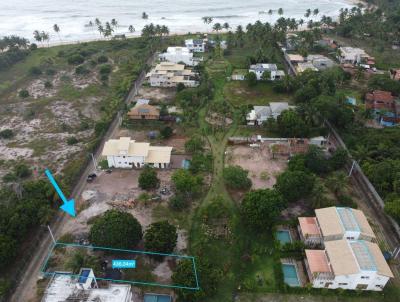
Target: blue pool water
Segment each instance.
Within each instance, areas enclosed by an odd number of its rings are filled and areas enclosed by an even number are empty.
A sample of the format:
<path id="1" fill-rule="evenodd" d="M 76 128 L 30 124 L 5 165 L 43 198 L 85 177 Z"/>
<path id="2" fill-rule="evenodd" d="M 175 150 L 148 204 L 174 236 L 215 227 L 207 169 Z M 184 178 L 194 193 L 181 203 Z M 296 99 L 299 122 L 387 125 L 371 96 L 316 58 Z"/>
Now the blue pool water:
<path id="1" fill-rule="evenodd" d="M 150 294 L 145 294 L 144 297 L 144 302 L 171 302 L 172 300 L 171 296 L 166 295 Z"/>
<path id="2" fill-rule="evenodd" d="M 277 231 L 276 236 L 279 241 L 283 244 L 284 244 L 292 242 L 291 235 L 290 237 L 290 232 L 287 230 L 279 230 L 281 231 Z"/>
<path id="3" fill-rule="evenodd" d="M 282 264 L 282 268 L 284 277 L 284 282 L 290 286 L 300 286 L 300 283 L 299 279 L 295 265 L 291 264 Z"/>
<path id="4" fill-rule="evenodd" d="M 182 168 L 185 169 L 189 169 L 190 164 L 190 160 L 184 159 L 182 162 Z"/>

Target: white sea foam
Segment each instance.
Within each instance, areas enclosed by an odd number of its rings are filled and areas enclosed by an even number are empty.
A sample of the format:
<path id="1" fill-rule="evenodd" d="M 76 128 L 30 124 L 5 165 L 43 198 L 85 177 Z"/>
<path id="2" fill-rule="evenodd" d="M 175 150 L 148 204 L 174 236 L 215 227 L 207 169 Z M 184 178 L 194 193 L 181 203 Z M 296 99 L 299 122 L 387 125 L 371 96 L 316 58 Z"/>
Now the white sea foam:
<path id="1" fill-rule="evenodd" d="M 133 25 L 138 35 L 143 26 L 151 22 L 168 26 L 171 32 L 179 33 L 211 30 L 211 25 L 204 24 L 200 17 L 209 16 L 214 17 L 214 22 L 228 22 L 233 28 L 239 25 L 244 25 L 260 20 L 264 22 L 273 22 L 280 17 L 276 12 L 281 6 L 284 11 L 283 16 L 293 18 L 307 20 L 304 16 L 306 10 L 318 8 L 320 12 L 316 19 L 325 14 L 334 17 L 338 15 L 340 8 L 349 8 L 355 5 L 349 0 L 251 0 L 246 1 L 238 0 L 149 0 L 28 0 L 0 0 L 0 36 L 13 34 L 33 39 L 32 31 L 37 30 L 50 32 L 52 42 L 60 41 L 58 35 L 51 30 L 55 22 L 61 28 L 60 37 L 63 41 L 70 41 L 94 39 L 99 37 L 97 30 L 84 27 L 88 22 L 97 18 L 104 22 L 109 21 L 114 17 L 119 23 L 116 33 L 128 33 L 128 25 Z M 150 15 L 146 21 L 141 18 L 142 11 Z M 272 8 L 274 15 L 259 12 L 266 12 Z"/>

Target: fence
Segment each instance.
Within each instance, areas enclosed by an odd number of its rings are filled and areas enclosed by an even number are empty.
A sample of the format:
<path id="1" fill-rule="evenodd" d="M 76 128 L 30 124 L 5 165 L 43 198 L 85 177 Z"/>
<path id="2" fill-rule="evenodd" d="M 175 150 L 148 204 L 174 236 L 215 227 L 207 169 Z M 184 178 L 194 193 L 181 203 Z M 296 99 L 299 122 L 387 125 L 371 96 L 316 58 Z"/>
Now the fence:
<path id="1" fill-rule="evenodd" d="M 358 185 L 360 190 L 365 193 L 366 197 L 366 201 L 373 207 L 382 218 L 386 220 L 396 238 L 396 242 L 393 242 L 394 247 L 398 247 L 400 240 L 400 228 L 397 222 L 393 218 L 389 216 L 384 213 L 384 202 L 362 170 L 358 163 L 353 159 L 345 144 L 338 133 L 335 129 L 329 122 L 330 121 L 325 120 L 325 123 L 329 129 L 334 139 L 339 146 L 347 151 L 349 155 L 349 160 L 345 167 L 350 174 L 351 171 L 351 176 L 356 184 Z"/>

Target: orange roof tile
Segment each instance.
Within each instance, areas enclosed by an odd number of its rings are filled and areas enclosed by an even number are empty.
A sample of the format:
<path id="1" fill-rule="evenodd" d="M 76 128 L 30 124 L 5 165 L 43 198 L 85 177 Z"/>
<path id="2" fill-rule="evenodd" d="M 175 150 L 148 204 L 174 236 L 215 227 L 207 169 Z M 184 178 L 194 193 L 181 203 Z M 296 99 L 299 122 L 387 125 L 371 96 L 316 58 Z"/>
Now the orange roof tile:
<path id="1" fill-rule="evenodd" d="M 306 256 L 309 266 L 310 271 L 312 274 L 317 273 L 327 273 L 331 272 L 330 266 L 329 266 L 327 258 L 324 251 L 322 250 L 305 250 Z"/>
<path id="2" fill-rule="evenodd" d="M 310 235 L 320 235 L 320 233 L 316 218 L 314 217 L 298 217 L 299 223 L 303 236 Z"/>

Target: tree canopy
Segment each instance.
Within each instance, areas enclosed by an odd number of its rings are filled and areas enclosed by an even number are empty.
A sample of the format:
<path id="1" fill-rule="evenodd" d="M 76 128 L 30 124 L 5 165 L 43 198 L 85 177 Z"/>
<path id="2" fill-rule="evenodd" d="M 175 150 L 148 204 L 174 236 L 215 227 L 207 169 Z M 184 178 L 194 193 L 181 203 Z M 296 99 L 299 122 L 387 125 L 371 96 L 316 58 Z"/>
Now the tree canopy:
<path id="1" fill-rule="evenodd" d="M 184 195 L 188 196 L 192 196 L 195 194 L 199 193 L 201 189 L 203 181 L 202 177 L 198 175 L 193 175 L 190 171 L 183 169 L 177 169 L 172 176 L 172 180 L 176 189 L 177 192 Z"/>
<path id="2" fill-rule="evenodd" d="M 159 180 L 157 176 L 157 173 L 155 169 L 149 166 L 145 166 L 143 170 L 141 172 L 138 179 L 139 185 L 140 188 L 145 190 L 154 189 L 159 185 Z"/>
<path id="3" fill-rule="evenodd" d="M 251 181 L 248 177 L 248 171 L 243 169 L 239 166 L 229 166 L 223 169 L 223 176 L 225 183 L 229 188 L 242 190 L 251 188 L 252 183 Z"/>
<path id="4" fill-rule="evenodd" d="M 126 249 L 134 249 L 142 238 L 142 227 L 135 217 L 128 213 L 115 210 L 109 210 L 101 216 L 95 219 L 95 221 L 90 230 L 89 239 L 93 245 L 113 248 Z"/>
<path id="5" fill-rule="evenodd" d="M 166 221 L 159 221 L 161 222 L 156 222 L 150 225 L 146 231 L 144 237 L 144 241 L 146 250 L 151 252 L 166 253 L 171 253 L 174 249 L 176 245 L 177 241 L 177 230 L 175 226 L 171 224 Z"/>
<path id="6" fill-rule="evenodd" d="M 254 229 L 270 229 L 274 224 L 278 218 L 282 209 L 283 209 L 285 203 L 281 194 L 275 190 L 266 189 L 264 190 L 258 190 L 247 192 L 243 200 L 241 207 L 241 211 L 243 219 L 247 225 Z"/>
<path id="7" fill-rule="evenodd" d="M 305 172 L 301 171 L 289 171 L 284 172 L 278 176 L 277 181 L 275 187 L 282 195 L 288 202 L 294 202 L 300 199 L 308 196 L 312 191 L 314 184 L 315 180 L 314 176 Z"/>

